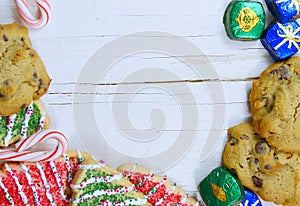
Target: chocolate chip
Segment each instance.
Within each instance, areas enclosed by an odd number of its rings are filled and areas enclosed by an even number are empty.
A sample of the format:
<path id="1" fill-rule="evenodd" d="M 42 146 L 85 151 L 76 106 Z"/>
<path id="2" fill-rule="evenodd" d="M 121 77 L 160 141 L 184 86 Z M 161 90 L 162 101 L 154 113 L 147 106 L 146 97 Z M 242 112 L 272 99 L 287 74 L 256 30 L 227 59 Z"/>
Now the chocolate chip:
<path id="1" fill-rule="evenodd" d="M 249 136 L 245 134 L 242 134 L 241 137 L 242 139 L 249 140 Z"/>
<path id="2" fill-rule="evenodd" d="M 8 37 L 4 34 L 3 34 L 2 38 L 4 41 L 8 41 Z"/>
<path id="3" fill-rule="evenodd" d="M 24 40 L 24 38 L 22 36 L 20 40 L 23 42 Z"/>
<path id="4" fill-rule="evenodd" d="M 275 69 L 276 70 L 273 70 L 269 73 L 273 75 L 277 74 L 277 70 Z"/>
<path id="5" fill-rule="evenodd" d="M 29 56 L 32 57 L 35 55 L 33 53 L 29 53 Z"/>
<path id="6" fill-rule="evenodd" d="M 233 146 L 237 144 L 238 143 L 238 139 L 236 138 L 232 138 L 231 141 L 230 145 Z"/>
<path id="7" fill-rule="evenodd" d="M 269 103 L 269 98 L 268 97 L 264 97 L 262 98 L 264 102 L 264 107 L 266 107 Z"/>
<path id="8" fill-rule="evenodd" d="M 259 164 L 259 160 L 256 158 L 254 161 L 254 162 L 257 166 Z"/>
<path id="9" fill-rule="evenodd" d="M 247 157 L 246 159 L 248 162 L 252 160 L 252 157 Z"/>
<path id="10" fill-rule="evenodd" d="M 23 103 L 20 108 L 23 109 L 27 108 L 26 107 L 25 103 L 24 105 Z"/>
<path id="11" fill-rule="evenodd" d="M 244 168 L 243 165 L 239 164 L 240 168 L 244 169 L 242 168 Z"/>
<path id="12" fill-rule="evenodd" d="M 37 79 L 38 77 L 36 72 L 34 72 L 32 76 L 33 76 L 33 78 Z"/>
<path id="13" fill-rule="evenodd" d="M 41 79 L 39 79 L 38 91 L 42 88 L 43 82 L 43 80 Z"/>
<path id="14" fill-rule="evenodd" d="M 264 141 L 261 141 L 257 142 L 255 146 L 255 150 L 257 154 L 264 154 L 262 153 L 266 152 L 266 147 L 268 147 L 267 143 Z"/>
<path id="15" fill-rule="evenodd" d="M 267 170 L 272 170 L 272 165 L 268 164 L 267 164 L 263 167 Z"/>
<path id="16" fill-rule="evenodd" d="M 6 87 L 9 85 L 9 80 L 8 79 L 3 82 L 3 86 Z"/>
<path id="17" fill-rule="evenodd" d="M 289 73 L 288 66 L 286 65 L 282 65 L 280 68 L 280 73 L 281 77 L 285 79 L 285 80 L 289 79 L 290 74 Z"/>
<path id="18" fill-rule="evenodd" d="M 263 180 L 255 176 L 252 176 L 252 180 L 255 186 L 259 187 L 260 189 L 263 185 Z"/>
<path id="19" fill-rule="evenodd" d="M 274 161 L 275 160 L 279 160 L 279 157 L 277 156 L 279 152 L 277 149 L 274 149 L 273 156 Z"/>

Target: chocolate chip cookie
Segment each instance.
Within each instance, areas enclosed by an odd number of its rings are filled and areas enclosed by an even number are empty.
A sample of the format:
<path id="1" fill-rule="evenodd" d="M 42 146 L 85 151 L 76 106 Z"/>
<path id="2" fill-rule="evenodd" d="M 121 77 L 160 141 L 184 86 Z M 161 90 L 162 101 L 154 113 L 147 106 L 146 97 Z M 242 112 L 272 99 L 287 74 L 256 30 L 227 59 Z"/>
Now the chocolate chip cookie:
<path id="1" fill-rule="evenodd" d="M 258 80 L 254 80 L 252 90 L 250 96 L 250 103 L 252 111 L 253 124 L 258 133 L 271 145 L 282 151 L 291 152 L 300 152 L 300 57 L 293 57 L 285 61 L 276 63 L 267 68 L 260 76 Z"/>
<path id="2" fill-rule="evenodd" d="M 223 163 L 225 167 L 235 174 L 244 186 L 260 195 L 260 197 L 267 201 L 271 201 L 277 204 L 289 205 L 296 205 L 300 204 L 300 162 L 300 156 L 296 153 L 290 153 L 282 152 L 271 146 L 256 132 L 251 122 L 246 122 L 231 128 L 228 131 L 229 140 L 226 145 L 223 155 Z"/>
<path id="3" fill-rule="evenodd" d="M 37 52 L 33 49 L 28 34 L 28 29 L 25 27 L 17 23 L 11 23 L 13 24 L 1 25 L 0 23 L 0 116 L 9 116 L 17 113 L 22 109 L 29 106 L 32 101 L 38 98 L 46 93 L 50 84 L 50 80 L 43 63 Z"/>

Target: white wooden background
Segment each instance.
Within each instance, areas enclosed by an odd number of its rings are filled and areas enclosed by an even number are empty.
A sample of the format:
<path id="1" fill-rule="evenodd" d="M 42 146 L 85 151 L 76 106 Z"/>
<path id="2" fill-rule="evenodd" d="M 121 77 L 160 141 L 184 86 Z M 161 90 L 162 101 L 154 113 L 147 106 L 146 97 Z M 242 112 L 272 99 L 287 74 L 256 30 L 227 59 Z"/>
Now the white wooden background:
<path id="1" fill-rule="evenodd" d="M 230 41 L 226 36 L 222 22 L 223 13 L 230 0 L 163 0 L 114 0 L 108 1 L 98 0 L 51 0 L 52 18 L 47 27 L 40 29 L 30 29 L 30 36 L 34 47 L 38 52 L 43 60 L 49 74 L 53 80 L 48 93 L 42 99 L 52 119 L 51 128 L 63 131 L 69 138 L 69 149 L 88 149 L 90 136 L 79 137 L 74 123 L 73 106 L 73 100 L 77 79 L 85 64 L 97 49 L 119 37 L 137 32 L 151 31 L 166 32 L 183 38 L 201 49 L 214 68 L 218 75 L 218 79 L 211 79 L 204 77 L 201 81 L 191 73 L 190 68 L 182 64 L 174 57 L 166 57 L 158 53 L 152 54 L 138 54 L 124 59 L 123 63 L 115 66 L 114 71 L 99 87 L 99 92 L 95 96 L 95 110 L 98 123 L 107 122 L 104 127 L 99 125 L 117 150 L 121 152 L 134 150 L 120 140 L 122 136 L 118 131 L 127 128 L 116 128 L 109 120 L 112 113 L 110 109 L 113 102 L 113 97 L 120 95 L 134 96 L 128 103 L 129 107 L 129 119 L 135 127 L 142 130 L 151 127 L 149 114 L 153 107 L 160 107 L 165 113 L 167 127 L 160 132 L 167 137 L 155 145 L 145 145 L 150 148 L 167 147 L 175 140 L 180 128 L 180 109 L 176 98 L 180 96 L 191 95 L 196 99 L 196 106 L 199 112 L 199 125 L 195 142 L 184 158 L 175 165 L 161 172 L 167 175 L 181 186 L 190 194 L 199 196 L 196 188 L 198 184 L 211 170 L 220 165 L 223 148 L 227 139 L 226 132 L 229 127 L 250 119 L 250 111 L 248 103 L 248 97 L 252 81 L 273 61 L 262 47 L 259 41 L 249 42 Z M 125 92 L 120 94 L 115 91 L 122 82 L 127 70 L 142 68 L 153 66 L 167 68 L 174 71 L 182 80 L 154 81 L 150 84 L 166 85 L 177 84 L 177 88 L 184 84 L 189 87 L 192 93 L 187 95 L 179 91 L 172 94 L 150 88 L 135 94 Z M 13 0 L 0 0 L 0 24 L 20 21 Z M 209 132 L 221 132 L 221 138 L 213 152 L 205 161 L 200 161 L 200 153 Z M 213 104 L 225 105 L 225 118 L 224 123 L 221 127 L 211 128 Z M 224 90 L 225 100 L 221 102 L 211 102 L 206 89 L 207 84 L 213 85 L 221 83 Z M 119 163 L 117 158 L 113 163 L 114 167 Z M 268 22 L 272 19 L 268 13 Z M 117 68 L 123 68 L 120 73 Z M 92 142 L 95 147 L 98 142 Z"/>

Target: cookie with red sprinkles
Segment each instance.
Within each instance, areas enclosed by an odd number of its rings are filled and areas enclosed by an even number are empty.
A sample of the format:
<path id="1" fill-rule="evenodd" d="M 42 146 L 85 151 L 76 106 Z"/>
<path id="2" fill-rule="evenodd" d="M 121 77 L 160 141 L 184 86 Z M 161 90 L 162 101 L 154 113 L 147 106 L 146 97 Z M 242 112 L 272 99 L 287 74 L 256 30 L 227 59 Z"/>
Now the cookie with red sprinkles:
<path id="1" fill-rule="evenodd" d="M 43 162 L 7 162 L 0 165 L 0 205 L 16 205 L 20 206 L 25 205 L 62 205 L 68 205 L 71 195 L 70 185 L 77 169 L 77 166 L 81 160 L 87 154 L 83 153 L 81 154 L 74 151 L 68 151 L 65 155 L 53 161 Z"/>
<path id="2" fill-rule="evenodd" d="M 135 186 L 127 179 L 123 177 L 121 173 L 117 171 L 108 165 L 103 161 L 98 162 L 91 157 L 84 161 L 76 168 L 78 169 L 76 173 L 73 181 L 71 185 L 73 192 L 70 205 L 76 205 L 80 206 L 89 205 L 112 205 L 116 206 L 135 205 L 149 205 L 145 197 L 142 193 L 136 191 Z"/>
<path id="3" fill-rule="evenodd" d="M 180 206 L 194 206 L 199 205 L 198 201 L 194 198 L 189 196 L 179 187 L 174 184 L 166 177 L 156 175 L 152 173 L 150 169 L 145 167 L 131 164 L 123 164 L 118 167 L 118 171 L 122 173 L 124 177 L 128 178 L 130 182 L 134 184 L 137 191 L 142 193 L 146 196 L 148 203 L 154 206 L 156 205 L 165 206 L 173 205 Z"/>

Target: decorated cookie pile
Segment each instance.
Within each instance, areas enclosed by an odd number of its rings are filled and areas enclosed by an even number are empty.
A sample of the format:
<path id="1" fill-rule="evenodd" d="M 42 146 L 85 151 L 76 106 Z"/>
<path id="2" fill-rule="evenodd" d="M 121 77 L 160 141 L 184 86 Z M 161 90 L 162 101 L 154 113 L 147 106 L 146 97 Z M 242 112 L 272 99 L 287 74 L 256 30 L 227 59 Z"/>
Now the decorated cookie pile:
<path id="1" fill-rule="evenodd" d="M 45 94 L 47 91 L 50 83 L 50 79 L 44 66 L 40 58 L 34 49 L 32 49 L 30 40 L 28 34 L 28 29 L 16 23 L 13 24 L 1 25 L 0 34 L 0 51 L 1 55 L 0 59 L 1 65 L 0 90 L 0 146 L 6 147 L 33 134 L 37 131 L 43 129 L 47 129 L 49 126 L 49 118 L 46 112 L 38 98 Z"/>
<path id="2" fill-rule="evenodd" d="M 39 56 L 31 47 L 27 29 L 16 23 L 6 25 L 0 25 L 0 43 L 1 47 L 0 68 L 1 72 L 0 83 L 0 117 L 0 160 L 4 162 L 0 166 L 0 205 L 109 205 L 119 206 L 132 205 L 177 205 L 187 206 L 198 205 L 197 199 L 188 197 L 182 189 L 171 184 L 167 178 L 145 173 L 136 173 L 136 171 L 125 171 L 126 166 L 121 166 L 119 172 L 102 161 L 98 162 L 93 157 L 86 153 L 67 151 L 67 139 L 64 134 L 58 131 L 48 129 L 50 120 L 39 98 L 47 92 L 50 83 L 50 79 Z M 48 140 L 56 141 L 57 145 L 53 149 L 39 150 L 37 144 Z M 17 0 L 17 6 L 22 5 Z M 33 146 L 37 147 L 32 151 Z"/>
<path id="3" fill-rule="evenodd" d="M 263 7 L 260 2 L 245 0 L 233 0 L 228 6 L 225 12 L 223 20 L 228 38 L 235 40 L 243 40 L 243 41 L 260 39 L 263 46 L 275 61 L 282 60 L 292 56 L 298 52 L 300 48 L 300 26 L 295 19 L 299 18 L 300 10 L 300 3 L 296 0 L 265 0 L 268 8 L 273 15 L 275 20 L 272 22 L 264 29 L 265 25 L 265 13 Z"/>
<path id="4" fill-rule="evenodd" d="M 300 94 L 300 57 L 293 57 L 288 60 L 276 63 L 270 66 L 264 71 L 260 75 L 259 79 L 253 81 L 253 86 L 250 95 L 250 104 L 252 112 L 252 121 L 240 124 L 228 129 L 228 135 L 229 139 L 225 147 L 223 155 L 223 165 L 225 168 L 218 168 L 211 173 L 200 183 L 199 188 L 203 200 L 209 205 L 231 205 L 232 202 L 228 203 L 231 199 L 243 205 L 246 201 L 250 202 L 250 197 L 256 198 L 255 194 L 249 191 L 257 193 L 264 200 L 284 205 L 300 205 L 300 199 L 299 195 L 300 191 L 299 187 L 300 171 L 299 167 L 300 161 L 299 153 L 300 149 L 300 136 L 298 130 L 300 126 L 299 100 Z M 244 190 L 245 199 L 242 204 L 241 190 Z M 258 198 L 253 205 L 260 205 Z M 239 187 L 239 181 L 243 186 Z"/>
<path id="5" fill-rule="evenodd" d="M 229 140 L 226 145 L 223 156 L 223 165 L 225 169 L 217 175 L 214 171 L 210 174 L 200 183 L 199 188 L 202 197 L 208 205 L 227 205 L 228 197 L 234 196 L 237 201 L 233 204 L 246 205 L 250 204 L 257 205 L 261 204 L 257 198 L 256 193 L 264 200 L 284 205 L 300 205 L 299 186 L 299 168 L 300 136 L 298 132 L 299 124 L 300 70 L 300 57 L 291 57 L 299 51 L 300 41 L 300 26 L 296 21 L 300 13 L 300 2 L 292 0 L 264 0 L 275 19 L 265 28 L 260 37 L 261 43 L 270 54 L 275 61 L 282 61 L 272 65 L 260 74 L 259 79 L 253 81 L 250 97 L 250 103 L 252 115 L 252 121 L 240 124 L 229 129 L 228 132 Z M 243 0 L 235 0 L 229 4 L 224 16 L 224 24 L 229 38 L 237 40 L 255 40 L 252 35 L 257 33 L 256 26 L 263 17 L 250 6 L 250 2 L 259 6 L 258 2 Z M 236 35 L 244 31 L 245 24 L 249 27 L 246 39 Z M 224 175 L 230 173 L 229 178 L 222 178 L 216 187 L 213 180 L 218 179 L 220 174 Z M 209 181 L 210 189 L 205 192 L 205 188 L 200 186 Z M 240 184 L 233 184 L 231 178 L 235 178 L 244 186 L 236 187 Z M 242 188 L 245 198 L 242 202 L 238 192 Z M 235 38 L 228 32 L 230 27 L 234 28 Z M 228 185 L 235 185 L 229 189 L 238 188 L 234 190 L 228 190 Z"/>

